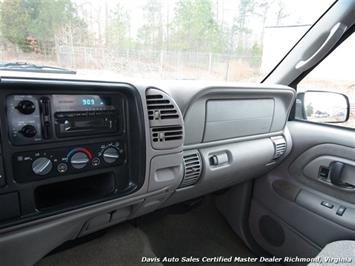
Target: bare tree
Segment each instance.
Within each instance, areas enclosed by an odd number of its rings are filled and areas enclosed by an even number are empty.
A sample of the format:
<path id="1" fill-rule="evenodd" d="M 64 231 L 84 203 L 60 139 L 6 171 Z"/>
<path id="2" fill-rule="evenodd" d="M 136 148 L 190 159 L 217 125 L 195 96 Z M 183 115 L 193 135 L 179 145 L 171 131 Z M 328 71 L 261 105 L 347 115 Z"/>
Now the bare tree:
<path id="1" fill-rule="evenodd" d="M 289 16 L 289 15 L 286 10 L 285 3 L 281 0 L 279 0 L 278 3 L 278 9 L 276 15 L 277 15 L 276 20 L 276 25 L 280 25 L 283 19 Z"/>

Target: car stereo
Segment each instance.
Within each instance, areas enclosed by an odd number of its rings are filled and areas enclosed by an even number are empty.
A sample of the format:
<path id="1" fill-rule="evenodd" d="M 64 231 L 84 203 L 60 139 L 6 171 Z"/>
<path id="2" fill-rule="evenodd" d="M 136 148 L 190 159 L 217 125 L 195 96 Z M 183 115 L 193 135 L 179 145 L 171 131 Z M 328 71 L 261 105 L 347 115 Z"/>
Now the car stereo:
<path id="1" fill-rule="evenodd" d="M 117 109 L 111 103 L 111 98 L 106 96 L 90 95 L 52 95 L 54 119 L 57 136 L 62 137 L 86 135 L 117 132 L 118 128 Z"/>
<path id="2" fill-rule="evenodd" d="M 78 137 L 107 134 L 120 133 L 122 129 L 123 121 L 123 99 L 117 95 L 113 96 L 105 95 L 81 95 L 75 94 L 71 95 L 57 94 L 51 95 L 10 95 L 7 99 L 7 112 L 9 136 L 12 143 L 16 145 L 28 144 L 42 142 L 46 140 L 66 138 L 67 137 Z"/>

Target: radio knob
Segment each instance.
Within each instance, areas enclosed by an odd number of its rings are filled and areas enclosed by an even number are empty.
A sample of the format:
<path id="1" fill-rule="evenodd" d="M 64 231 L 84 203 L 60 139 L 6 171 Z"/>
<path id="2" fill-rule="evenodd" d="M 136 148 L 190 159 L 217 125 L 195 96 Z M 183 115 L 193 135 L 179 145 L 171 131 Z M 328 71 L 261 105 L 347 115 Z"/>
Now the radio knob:
<path id="1" fill-rule="evenodd" d="M 20 113 L 25 114 L 32 114 L 35 110 L 35 105 L 32 101 L 28 100 L 23 100 L 18 103 L 19 104 L 15 107 Z"/>
<path id="2" fill-rule="evenodd" d="M 119 158 L 119 153 L 117 149 L 113 147 L 108 147 L 110 148 L 105 149 L 103 153 L 103 158 L 105 162 L 110 164 L 116 162 Z"/>
<path id="3" fill-rule="evenodd" d="M 45 175 L 49 173 L 52 169 L 53 165 L 50 159 L 49 159 L 45 157 L 40 157 L 33 161 L 32 166 L 32 171 L 37 175 Z"/>
<path id="4" fill-rule="evenodd" d="M 37 133 L 37 132 L 36 128 L 32 125 L 25 125 L 19 132 L 24 136 L 28 138 L 30 138 L 34 137 Z"/>
<path id="5" fill-rule="evenodd" d="M 88 163 L 89 162 L 89 158 L 85 153 L 81 152 L 77 152 L 73 154 L 70 161 L 73 168 L 77 169 L 81 169 L 85 167 Z"/>

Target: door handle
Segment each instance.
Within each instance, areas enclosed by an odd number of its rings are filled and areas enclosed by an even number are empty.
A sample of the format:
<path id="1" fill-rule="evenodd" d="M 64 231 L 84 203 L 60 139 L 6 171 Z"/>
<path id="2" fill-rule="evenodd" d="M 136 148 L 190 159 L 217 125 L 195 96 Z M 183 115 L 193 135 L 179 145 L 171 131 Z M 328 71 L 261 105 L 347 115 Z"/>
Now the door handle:
<path id="1" fill-rule="evenodd" d="M 343 170 L 345 166 L 345 164 L 341 162 L 337 161 L 333 162 L 332 162 L 329 167 L 329 176 L 331 183 L 337 186 L 345 188 L 355 188 L 353 185 L 343 182 L 342 177 Z"/>

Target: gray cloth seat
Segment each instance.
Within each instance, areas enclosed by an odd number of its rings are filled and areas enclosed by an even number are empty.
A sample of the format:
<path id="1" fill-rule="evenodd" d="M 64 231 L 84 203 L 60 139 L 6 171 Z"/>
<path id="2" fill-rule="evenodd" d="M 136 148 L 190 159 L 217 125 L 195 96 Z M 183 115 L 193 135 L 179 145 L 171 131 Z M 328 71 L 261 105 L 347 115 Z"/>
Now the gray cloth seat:
<path id="1" fill-rule="evenodd" d="M 355 265 L 355 241 L 347 240 L 338 241 L 332 242 L 326 245 L 316 257 L 314 262 L 309 263 L 308 266 L 325 265 L 347 265 L 347 266 L 351 265 Z"/>

